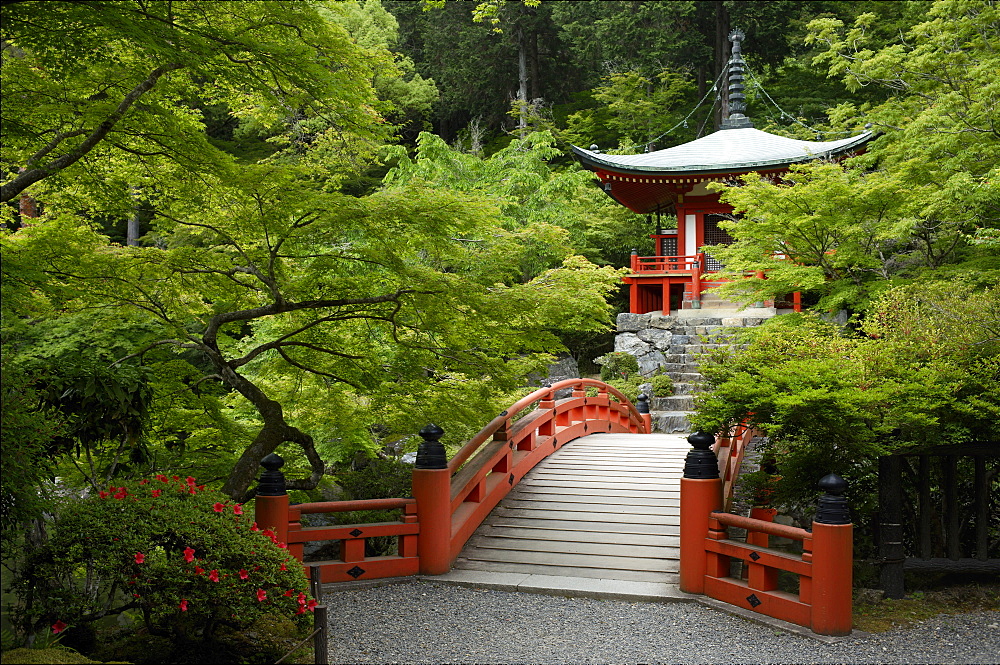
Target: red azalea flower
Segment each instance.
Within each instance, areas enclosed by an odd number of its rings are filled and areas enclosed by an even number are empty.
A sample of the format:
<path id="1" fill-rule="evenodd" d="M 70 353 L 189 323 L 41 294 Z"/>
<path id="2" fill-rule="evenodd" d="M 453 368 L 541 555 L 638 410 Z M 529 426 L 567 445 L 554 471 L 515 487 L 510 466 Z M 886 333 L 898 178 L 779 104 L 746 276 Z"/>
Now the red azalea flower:
<path id="1" fill-rule="evenodd" d="M 210 571 L 208 578 L 210 581 L 217 582 L 219 581 L 219 577 L 218 570 L 214 569 Z"/>
<path id="2" fill-rule="evenodd" d="M 140 564 L 144 563 L 144 554 L 140 552 L 135 553 L 135 563 Z"/>
<path id="3" fill-rule="evenodd" d="M 60 620 L 57 620 L 52 626 L 52 631 L 55 635 L 64 631 L 69 625 Z"/>
<path id="4" fill-rule="evenodd" d="M 257 594 L 257 599 L 260 603 L 266 599 L 266 591 L 262 589 L 258 589 Z"/>
<path id="5" fill-rule="evenodd" d="M 220 503 L 221 502 L 216 502 L 213 506 L 213 510 L 218 513 L 219 513 L 223 512 L 224 508 L 224 504 Z"/>
<path id="6" fill-rule="evenodd" d="M 206 489 L 206 485 L 198 485 L 197 488 L 198 490 L 203 491 Z"/>
<path id="7" fill-rule="evenodd" d="M 279 542 L 275 539 L 275 543 L 279 548 L 286 549 L 287 549 L 287 544 L 283 542 Z"/>
<path id="8" fill-rule="evenodd" d="M 245 569 L 241 569 L 239 572 L 239 576 L 242 580 L 246 580 L 248 578 L 249 574 Z"/>
<path id="9" fill-rule="evenodd" d="M 180 480 L 179 477 L 180 476 L 174 475 L 173 474 L 172 479 L 176 481 Z"/>
<path id="10" fill-rule="evenodd" d="M 179 609 L 182 611 L 187 611 L 188 609 L 188 600 L 186 599 L 182 599 L 179 605 Z"/>
<path id="11" fill-rule="evenodd" d="M 138 598 L 142 597 L 141 596 L 140 594 L 134 592 L 133 597 Z"/>
<path id="12" fill-rule="evenodd" d="M 287 568 L 285 563 L 281 563 L 279 570 L 283 571 L 287 571 Z"/>
<path id="13" fill-rule="evenodd" d="M 197 493 L 195 489 L 192 486 L 188 491 L 188 493 L 193 495 Z"/>
<path id="14" fill-rule="evenodd" d="M 293 595 L 294 591 L 294 589 L 290 589 L 284 593 L 284 596 L 289 597 L 290 597 Z"/>
<path id="15" fill-rule="evenodd" d="M 158 497 L 161 495 L 162 491 L 158 489 L 154 489 L 151 493 L 153 497 Z"/>
<path id="16" fill-rule="evenodd" d="M 297 598 L 297 602 L 301 604 L 305 604 L 306 600 L 306 596 L 304 592 L 300 592 Z"/>
<path id="17" fill-rule="evenodd" d="M 243 509 L 240 504 L 236 504 L 235 506 L 234 504 L 234 514 L 239 515 L 245 514 L 244 513 Z"/>
<path id="18" fill-rule="evenodd" d="M 265 529 L 261 532 L 264 536 L 269 538 L 274 539 L 275 535 L 274 532 L 269 529 Z"/>
<path id="19" fill-rule="evenodd" d="M 114 498 L 119 500 L 125 498 L 127 494 L 126 490 L 123 487 L 120 492 L 116 493 L 114 496 Z"/>
<path id="20" fill-rule="evenodd" d="M 194 556 L 195 550 L 187 546 L 183 553 L 185 562 L 191 562 L 194 560 Z"/>
<path id="21" fill-rule="evenodd" d="M 196 480 L 193 476 L 188 476 L 186 479 L 186 483 L 191 486 L 197 485 L 196 484 Z"/>
<path id="22" fill-rule="evenodd" d="M 316 600 L 312 599 L 310 599 L 307 604 L 307 609 L 310 611 L 314 611 L 315 607 L 319 604 Z"/>
<path id="23" fill-rule="evenodd" d="M 154 477 L 158 480 L 165 483 L 169 482 L 169 480 L 166 475 L 158 474 Z"/>
<path id="24" fill-rule="evenodd" d="M 296 611 L 296 615 L 304 614 L 306 610 L 304 606 L 299 606 L 298 610 Z"/>
<path id="25" fill-rule="evenodd" d="M 103 499 L 108 497 L 108 493 L 104 491 L 100 491 L 99 493 L 99 497 Z"/>
<path id="26" fill-rule="evenodd" d="M 253 522 L 252 526 L 251 527 L 251 531 L 258 531 L 260 530 L 256 522 Z"/>
<path id="27" fill-rule="evenodd" d="M 195 567 L 195 574 L 200 575 L 204 573 L 204 569 L 197 565 Z"/>
<path id="28" fill-rule="evenodd" d="M 139 485 L 145 485 L 149 483 L 149 481 L 148 479 L 144 479 L 138 482 Z"/>

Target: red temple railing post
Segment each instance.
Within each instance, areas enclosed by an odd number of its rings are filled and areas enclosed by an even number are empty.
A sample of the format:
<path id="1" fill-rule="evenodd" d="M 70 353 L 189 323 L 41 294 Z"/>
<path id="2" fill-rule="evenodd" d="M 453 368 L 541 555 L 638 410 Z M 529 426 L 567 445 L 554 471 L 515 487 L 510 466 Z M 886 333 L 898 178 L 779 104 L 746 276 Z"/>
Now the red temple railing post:
<path id="1" fill-rule="evenodd" d="M 801 311 L 802 307 L 801 302 L 801 291 L 795 291 L 792 296 L 793 300 L 793 311 L 797 313 Z"/>
<path id="2" fill-rule="evenodd" d="M 826 493 L 818 500 L 818 508 L 812 531 L 812 586 L 811 593 L 812 615 L 812 630 L 818 634 L 838 636 L 849 635 L 852 629 L 853 528 L 846 499 L 842 496 L 848 485 L 840 476 L 829 474 L 820 480 L 819 486 Z"/>
<path id="3" fill-rule="evenodd" d="M 693 447 L 686 457 L 680 492 L 680 590 L 690 593 L 704 594 L 705 577 L 709 564 L 708 555 L 703 544 L 709 532 L 711 513 L 722 509 L 723 504 L 722 485 L 716 458 L 709 448 L 716 441 L 713 435 L 701 431 L 688 436 L 688 441 Z"/>
<path id="4" fill-rule="evenodd" d="M 692 282 L 691 305 L 693 309 L 701 309 L 701 272 L 704 265 L 704 253 L 699 252 L 696 256 L 696 260 L 692 264 Z"/>
<path id="5" fill-rule="evenodd" d="M 284 460 L 274 452 L 264 457 L 260 464 L 265 470 L 261 475 L 258 485 L 254 506 L 255 514 L 255 520 L 261 529 L 271 529 L 279 543 L 287 543 L 288 539 L 289 498 L 286 491 L 284 474 L 279 470 L 284 464 Z"/>
<path id="6" fill-rule="evenodd" d="M 637 410 L 641 416 L 645 426 L 645 433 L 652 433 L 652 426 L 649 400 L 648 396 L 643 393 L 637 396 L 636 405 L 635 404 Z"/>
<path id="7" fill-rule="evenodd" d="M 440 441 L 444 430 L 430 423 L 418 432 L 423 439 L 418 448 L 416 463 L 412 473 L 413 496 L 417 503 L 417 515 L 420 528 L 417 546 L 420 561 L 419 568 L 421 574 L 439 575 L 449 571 L 451 564 L 451 523 L 450 486 L 451 472 L 448 468 L 446 451 Z"/>

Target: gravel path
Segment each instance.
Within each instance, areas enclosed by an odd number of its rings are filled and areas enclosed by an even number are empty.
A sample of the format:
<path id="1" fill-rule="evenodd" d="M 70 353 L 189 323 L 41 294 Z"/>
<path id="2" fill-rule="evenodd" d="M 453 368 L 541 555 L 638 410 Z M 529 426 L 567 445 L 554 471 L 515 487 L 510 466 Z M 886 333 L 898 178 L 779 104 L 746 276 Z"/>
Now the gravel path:
<path id="1" fill-rule="evenodd" d="M 323 594 L 331 616 L 330 663 L 908 663 L 1000 663 L 1000 611 L 963 615 L 944 615 L 912 627 L 825 644 L 753 623 L 694 603 L 631 603 L 623 601 L 570 598 L 469 588 L 424 581 L 411 582 Z"/>

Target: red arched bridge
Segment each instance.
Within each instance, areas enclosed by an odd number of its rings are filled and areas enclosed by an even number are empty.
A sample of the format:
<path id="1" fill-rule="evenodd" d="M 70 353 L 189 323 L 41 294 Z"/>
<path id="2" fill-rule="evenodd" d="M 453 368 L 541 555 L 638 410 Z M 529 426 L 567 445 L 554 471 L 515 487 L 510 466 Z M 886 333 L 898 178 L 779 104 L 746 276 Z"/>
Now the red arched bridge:
<path id="1" fill-rule="evenodd" d="M 593 379 L 571 379 L 534 391 L 497 416 L 449 460 L 440 439 L 443 432 L 433 424 L 424 428 L 412 479 L 412 498 L 324 502 L 289 505 L 278 456 L 267 456 L 255 504 L 257 523 L 270 527 L 301 561 L 305 542 L 340 541 L 339 560 L 314 562 L 324 583 L 414 575 L 443 575 L 455 569 L 600 579 L 617 586 L 644 581 L 675 590 L 674 598 L 702 594 L 746 609 L 811 628 L 818 634 L 845 635 L 851 632 L 852 530 L 840 478 L 831 475 L 820 481 L 824 494 L 811 531 L 773 523 L 773 511 L 758 509 L 749 518 L 726 513 L 744 450 L 755 432 L 741 426 L 723 436 L 697 433 L 683 439 L 675 435 L 652 434 L 646 399 L 635 406 L 615 388 Z M 327 526 L 301 526 L 302 514 L 401 509 L 400 521 Z M 367 538 L 396 537 L 396 554 L 366 557 Z M 730 528 L 747 530 L 746 542 L 728 537 Z M 783 549 L 772 547 L 771 539 L 782 539 Z"/>

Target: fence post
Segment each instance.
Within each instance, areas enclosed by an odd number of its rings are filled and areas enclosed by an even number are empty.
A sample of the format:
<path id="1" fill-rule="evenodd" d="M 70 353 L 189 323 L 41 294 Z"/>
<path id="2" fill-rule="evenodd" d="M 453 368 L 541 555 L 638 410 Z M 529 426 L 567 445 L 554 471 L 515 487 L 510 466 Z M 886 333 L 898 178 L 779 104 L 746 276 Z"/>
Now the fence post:
<path id="1" fill-rule="evenodd" d="M 261 459 L 260 465 L 266 470 L 260 475 L 255 501 L 255 520 L 261 529 L 269 528 L 273 531 L 278 542 L 287 543 L 288 537 L 288 515 L 289 499 L 286 491 L 284 474 L 279 470 L 284 464 L 284 460 L 274 452 Z"/>
<path id="2" fill-rule="evenodd" d="M 642 393 L 637 396 L 636 405 L 635 404 L 637 410 L 641 416 L 645 427 L 645 433 L 652 433 L 652 424 L 650 410 L 649 398 L 646 394 Z"/>
<path id="3" fill-rule="evenodd" d="M 716 457 L 709 448 L 715 440 L 714 435 L 703 432 L 696 432 L 687 437 L 693 448 L 686 457 L 683 476 L 680 483 L 680 590 L 690 593 L 704 593 L 704 580 L 708 566 L 708 558 L 704 545 L 709 529 L 709 513 L 721 510 L 723 505 L 722 486 Z"/>
<path id="4" fill-rule="evenodd" d="M 813 523 L 812 554 L 812 630 L 818 634 L 839 636 L 851 634 L 852 628 L 853 527 L 847 502 L 843 495 L 847 488 L 846 480 L 835 474 L 830 474 L 819 480 L 819 486 L 824 492 L 818 502 L 818 510 Z"/>
<path id="5" fill-rule="evenodd" d="M 692 267 L 692 272 L 691 287 L 692 291 L 691 306 L 692 309 L 701 309 L 701 272 L 704 261 L 704 254 L 698 253 Z"/>
<path id="6" fill-rule="evenodd" d="M 419 435 L 424 439 L 418 448 L 416 463 L 412 473 L 413 495 L 417 503 L 417 513 L 420 531 L 418 542 L 419 570 L 421 574 L 437 575 L 449 572 L 451 564 L 451 510 L 450 481 L 451 473 L 448 468 L 446 451 L 439 439 L 444 431 L 436 425 L 430 424 L 420 430 Z"/>

